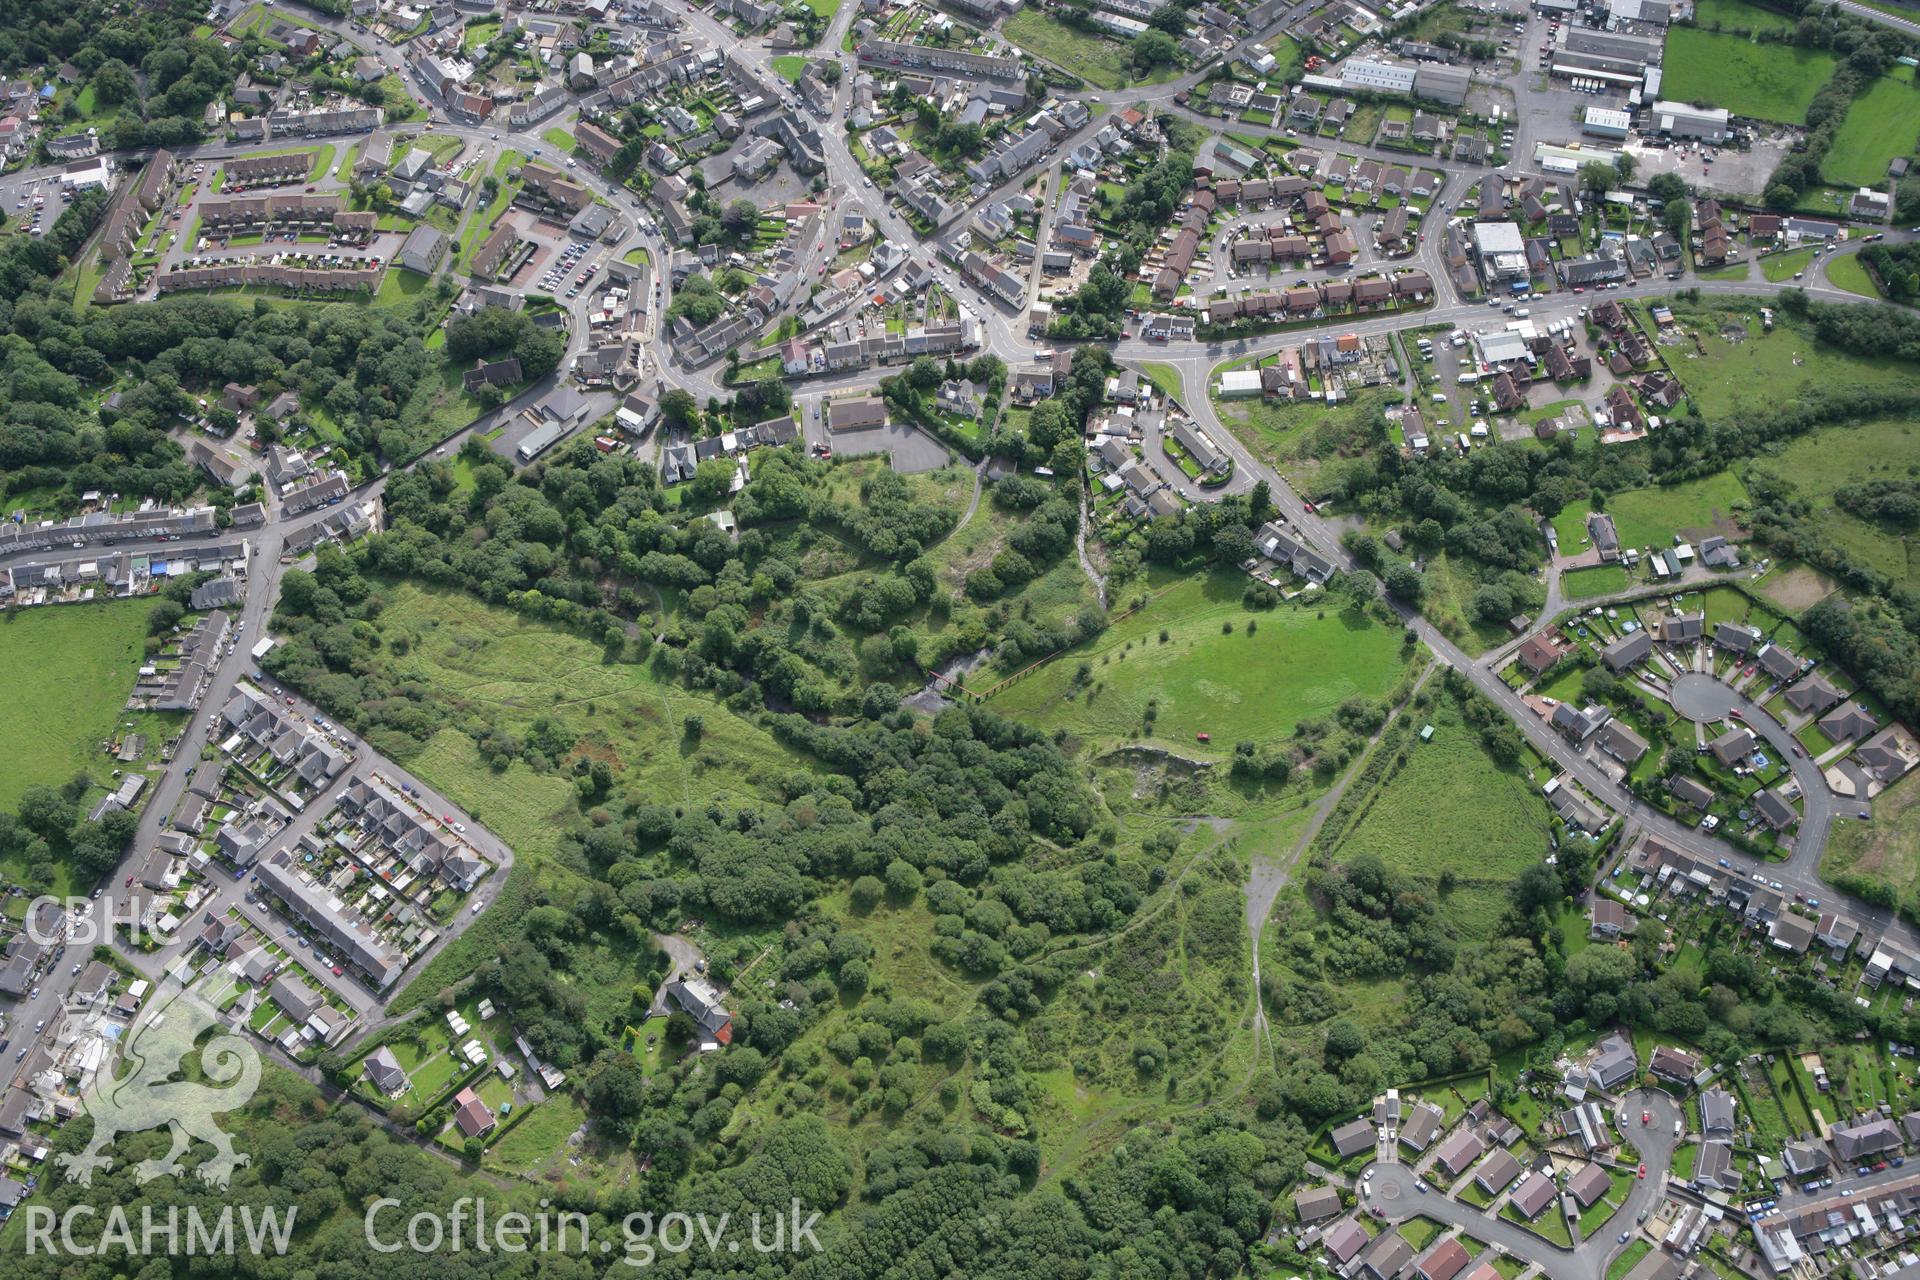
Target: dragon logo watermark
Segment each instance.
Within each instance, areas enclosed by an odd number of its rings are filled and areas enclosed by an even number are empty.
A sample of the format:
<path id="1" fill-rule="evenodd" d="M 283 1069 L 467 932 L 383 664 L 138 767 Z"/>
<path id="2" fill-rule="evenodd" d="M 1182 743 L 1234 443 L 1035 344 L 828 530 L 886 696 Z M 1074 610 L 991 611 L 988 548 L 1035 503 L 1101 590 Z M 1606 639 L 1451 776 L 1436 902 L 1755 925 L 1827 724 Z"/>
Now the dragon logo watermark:
<path id="1" fill-rule="evenodd" d="M 58 1155 L 56 1161 L 72 1182 L 90 1187 L 94 1172 L 111 1168 L 114 1159 L 107 1153 L 119 1136 L 163 1128 L 171 1129 L 172 1145 L 162 1157 L 140 1161 L 135 1168 L 138 1183 L 187 1172 L 181 1161 L 195 1140 L 211 1145 L 215 1153 L 192 1170 L 207 1185 L 225 1190 L 235 1170 L 250 1163 L 252 1157 L 235 1151 L 230 1136 L 217 1124 L 216 1115 L 242 1107 L 253 1097 L 261 1077 L 260 1055 L 254 1044 L 224 1030 L 213 1007 L 169 970 L 119 1041 L 106 1041 L 112 1048 L 78 1098 L 81 1112 L 94 1120 L 93 1134 L 83 1151 Z M 60 1036 L 70 1043 L 88 1034 L 86 1004 L 68 1008 Z M 194 1057 L 205 1081 L 172 1079 Z M 51 1105 L 51 1090 L 38 1081 L 35 1087 Z"/>

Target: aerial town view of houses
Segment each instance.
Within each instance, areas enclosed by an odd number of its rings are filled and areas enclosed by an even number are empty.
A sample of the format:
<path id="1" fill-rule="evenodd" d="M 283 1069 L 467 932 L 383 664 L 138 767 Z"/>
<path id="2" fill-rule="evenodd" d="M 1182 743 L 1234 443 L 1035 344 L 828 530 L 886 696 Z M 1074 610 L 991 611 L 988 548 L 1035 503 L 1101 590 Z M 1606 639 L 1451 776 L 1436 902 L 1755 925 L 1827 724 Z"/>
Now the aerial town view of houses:
<path id="1" fill-rule="evenodd" d="M 24 1277 L 452 1273 L 749 1277 L 1252 1277 L 1261 1280 L 1910 1280 L 1920 1276 L 1920 29 L 1914 0 L 14 0 L 0 29 L 0 1040 L 0 1274 Z M 127 1220 L 284 1212 L 285 1236 L 131 1232 Z"/>

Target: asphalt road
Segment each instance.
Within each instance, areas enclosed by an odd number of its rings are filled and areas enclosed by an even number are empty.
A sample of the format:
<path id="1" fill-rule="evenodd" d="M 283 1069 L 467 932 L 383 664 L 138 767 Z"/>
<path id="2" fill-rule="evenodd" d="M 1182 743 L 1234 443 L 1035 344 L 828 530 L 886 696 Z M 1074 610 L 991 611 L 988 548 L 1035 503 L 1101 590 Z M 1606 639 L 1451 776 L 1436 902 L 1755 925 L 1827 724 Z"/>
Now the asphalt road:
<path id="1" fill-rule="evenodd" d="M 1128 338 L 1114 348 L 1122 361 L 1171 363 L 1181 376 L 1182 401 L 1236 462 L 1235 481 L 1214 493 L 1242 492 L 1264 478 L 1278 506 L 1313 546 L 1345 567 L 1349 564 L 1332 527 L 1305 508 L 1304 500 L 1218 421 L 1205 387 L 1211 367 L 1225 358 L 1266 354 L 1301 341 L 1301 332 L 1230 343 L 1159 344 Z M 1487 666 L 1466 654 L 1422 618 L 1402 611 L 1404 618 L 1440 660 L 1461 670 L 1511 717 L 1538 748 L 1601 800 L 1678 847 L 1709 857 L 1741 857 L 1719 842 L 1645 809 L 1525 708 Z M 219 664 L 200 709 L 192 716 L 175 765 L 156 781 L 128 858 L 102 888 L 101 903 L 110 911 L 120 900 L 119 887 L 170 811 L 211 732 L 211 723 L 247 663 L 244 641 Z M 278 589 L 280 552 L 291 533 L 328 515 L 325 510 L 290 520 L 276 509 L 265 527 L 247 536 L 256 549 L 245 601 L 237 613 L 253 637 L 261 635 Z M 1439 235 L 1431 234 L 1408 263 L 1426 268 L 1442 290 L 1440 304 L 1416 315 L 1341 322 L 1337 329 L 1369 336 L 1416 324 L 1462 324 L 1490 319 L 1488 308 L 1458 300 L 1440 263 Z M 881 236 L 910 245 L 920 238 L 870 186 L 848 148 L 845 132 L 829 123 L 823 130 L 829 187 L 859 197 Z M 1808 812 L 1793 859 L 1765 869 L 1790 889 L 1821 891 L 1816 872 L 1833 806 L 1811 779 L 1803 782 Z M 663 266 L 672 252 L 635 194 L 582 165 L 571 174 L 607 198 L 627 223 L 627 233 L 606 250 L 610 257 L 643 247 Z M 1172 100 L 1210 73 L 1204 64 L 1165 84 L 1112 94 L 1084 93 L 1092 119 L 1058 144 L 1061 155 L 1098 130 L 1121 104 L 1148 103 L 1191 115 Z M 553 393 L 588 339 L 585 296 L 573 306 L 574 323 L 560 371 L 441 442 L 449 453 L 468 435 L 506 424 Z M 1015 313 L 956 283 L 955 291 L 979 311 L 989 350 L 1011 364 L 1031 359 L 1041 345 L 1030 340 Z M 764 40 L 743 41 L 703 12 L 685 14 L 687 29 L 741 55 L 770 86 L 781 87 Z M 674 374 L 657 319 L 646 349 L 652 369 L 703 398 L 724 394 L 711 368 Z M 437 117 L 433 128 L 479 145 L 494 142 L 528 152 L 550 148 L 538 131 L 457 126 Z M 1436 208 L 1450 207 L 1486 169 L 1432 159 L 1423 165 L 1445 178 Z M 399 49 L 338 19 L 302 8 L 304 18 L 372 50 L 385 61 L 404 61 Z M 1849 908 L 1870 934 L 1881 929 L 1911 948 L 1915 931 L 1877 910 L 1854 904 Z M 838 10 L 819 48 L 853 72 L 853 57 L 835 52 L 859 9 L 847 4 Z M 1711 295 L 1770 295 L 1780 287 L 1761 282 L 1688 281 L 1683 284 Z M 883 371 L 868 370 L 805 383 L 806 393 L 873 385 Z M 1542 321 L 1569 315 L 1586 299 L 1559 292 L 1533 308 Z M 967 205 L 953 225 L 965 225 L 975 209 L 1025 186 L 1031 174 L 1000 184 Z M 218 141 L 175 149 L 183 159 L 230 157 L 250 150 Z M 1858 301 L 1823 281 L 1828 254 L 1807 285 L 1808 294 L 1826 301 Z M 1527 171 L 1529 114 L 1519 113 L 1515 171 Z M 64 969 L 44 982 L 42 1000 L 71 988 Z M 854 76 L 845 74 L 836 90 L 836 113 L 844 115 Z M 1303 0 L 1260 36 L 1283 29 L 1311 6 Z M 1757 716 L 1755 730 L 1776 744 L 1785 729 Z M 353 501 L 379 497 L 385 477 L 357 489 Z M 1914 25 L 1843 1 L 1844 6 L 1891 25 Z M 15 182 L 58 174 L 58 165 L 13 176 Z M 514 433 L 507 431 L 493 446 L 510 459 Z M 1374 155 L 1372 148 L 1341 142 L 1342 152 Z M 360 767 L 394 768 L 365 752 Z M 1402 153 L 1378 153 L 1401 164 L 1412 158 Z M 1504 78 L 1510 85 L 1526 80 L 1525 70 Z M 396 127 L 403 134 L 427 128 L 418 124 Z M 1257 126 L 1235 123 L 1236 131 L 1262 132 Z M 671 299 L 664 287 L 655 314 Z M 1196 116 L 1214 129 L 1225 122 Z"/>
<path id="2" fill-rule="evenodd" d="M 1488 1211 L 1454 1198 L 1429 1182 L 1423 1192 L 1417 1166 L 1388 1162 L 1371 1165 L 1371 1191 L 1362 1194 L 1362 1206 L 1375 1216 L 1395 1224 L 1420 1215 L 1463 1230 L 1540 1269 L 1553 1280 L 1603 1280 L 1610 1259 L 1628 1246 L 1618 1240 L 1619 1232 L 1632 1229 L 1640 1212 L 1659 1202 L 1677 1142 L 1672 1127 L 1683 1114 L 1679 1104 L 1661 1090 L 1643 1090 L 1624 1096 L 1621 1112 L 1628 1117 L 1622 1133 L 1637 1148 L 1648 1173 L 1644 1179 L 1636 1178 L 1624 1201 L 1599 1234 L 1564 1250 L 1497 1213 L 1504 1197 Z M 1643 1126 L 1638 1119 L 1644 1110 L 1652 1122 Z M 1557 1203 L 1543 1212 L 1561 1213 Z"/>

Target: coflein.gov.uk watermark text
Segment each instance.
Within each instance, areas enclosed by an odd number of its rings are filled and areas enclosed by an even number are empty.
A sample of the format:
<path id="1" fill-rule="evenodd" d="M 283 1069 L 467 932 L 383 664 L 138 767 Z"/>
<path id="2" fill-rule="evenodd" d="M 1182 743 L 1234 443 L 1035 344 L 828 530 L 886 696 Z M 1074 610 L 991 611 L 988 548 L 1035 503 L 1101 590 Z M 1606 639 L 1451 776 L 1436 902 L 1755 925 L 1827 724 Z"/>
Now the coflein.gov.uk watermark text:
<path id="1" fill-rule="evenodd" d="M 583 1212 L 553 1210 L 544 1198 L 536 1212 L 492 1210 L 484 1198 L 462 1197 L 444 1210 L 406 1211 L 402 1201 L 385 1196 L 370 1203 L 363 1218 L 363 1237 L 369 1249 L 380 1254 L 536 1253 L 557 1252 L 613 1258 L 640 1269 L 663 1257 L 699 1250 L 719 1255 L 819 1252 L 823 1248 L 814 1232 L 822 1213 L 806 1210 L 796 1198 L 787 1209 L 768 1214 L 755 1211 L 742 1220 L 731 1214 L 636 1213 L 600 1228 Z M 137 1211 L 80 1205 L 59 1213 L 45 1205 L 26 1206 L 26 1253 L 65 1256 L 193 1257 L 287 1253 L 299 1207 L 224 1206 L 217 1214 L 203 1213 L 198 1206 L 144 1206 Z"/>

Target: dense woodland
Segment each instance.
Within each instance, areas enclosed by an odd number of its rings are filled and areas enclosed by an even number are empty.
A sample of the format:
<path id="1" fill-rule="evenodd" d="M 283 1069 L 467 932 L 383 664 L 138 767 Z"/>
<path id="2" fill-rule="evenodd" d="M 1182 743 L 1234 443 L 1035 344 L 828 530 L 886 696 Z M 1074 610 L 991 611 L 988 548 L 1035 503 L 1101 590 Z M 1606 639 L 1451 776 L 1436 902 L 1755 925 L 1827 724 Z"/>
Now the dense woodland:
<path id="1" fill-rule="evenodd" d="M 873 680 L 911 679 L 955 653 L 990 647 L 1009 669 L 1098 631 L 1105 617 L 1093 607 L 1065 623 L 1035 621 L 1000 597 L 1072 552 L 1078 507 L 1050 486 L 1016 476 L 993 485 L 992 505 L 1025 516 L 1006 549 L 967 583 L 970 606 L 936 590 L 936 567 L 925 552 L 950 532 L 961 512 L 917 497 L 910 483 L 887 471 L 865 478 L 856 504 L 835 495 L 831 466 L 792 449 L 764 452 L 732 507 L 743 531 L 737 543 L 705 520 L 688 520 L 648 463 L 597 453 L 583 442 L 518 477 L 479 445 L 468 450 L 475 485 L 457 494 L 451 466 L 438 463 L 393 476 L 385 493 L 390 530 L 371 541 L 359 562 L 367 573 L 462 586 L 489 600 L 603 640 L 625 660 L 658 662 L 743 709 L 854 710 Z M 359 710 L 362 730 L 385 728 L 423 740 L 444 723 L 437 709 L 384 688 L 369 633 L 355 626 L 372 587 L 336 557 L 324 557 L 318 575 L 288 575 L 283 610 L 295 640 L 277 660 L 284 675 Z M 810 580 L 804 565 L 820 549 L 857 555 L 860 568 L 825 581 Z M 929 610 L 954 623 L 924 640 L 899 624 Z M 1090 351 L 1076 380 L 1098 386 L 1105 353 Z M 661 592 L 684 593 L 687 607 L 660 614 Z M 1034 438 L 1041 441 L 1058 410 L 1035 415 Z"/>
<path id="2" fill-rule="evenodd" d="M 1226 1053 L 1234 1020 L 1184 1024 L 1152 1001 L 1157 952 L 1174 939 L 1150 928 L 1069 956 L 1048 949 L 1072 930 L 1106 933 L 1138 911 L 1153 882 L 1132 880 L 1077 834 L 1093 810 L 1069 763 L 1052 745 L 984 712 L 953 710 L 933 720 L 893 711 L 835 728 L 782 716 L 780 731 L 821 763 L 783 805 L 682 815 L 641 803 L 583 836 L 579 891 L 533 904 L 477 977 L 485 990 L 525 1011 L 528 1035 L 581 1081 L 598 1141 L 651 1156 L 646 1177 L 558 1193 L 557 1204 L 592 1215 L 596 1230 L 636 1210 L 747 1211 L 799 1199 L 825 1211 L 821 1255 L 661 1258 L 667 1275 L 836 1277 L 1229 1276 L 1247 1267 L 1317 1132 L 1387 1085 L 1479 1068 L 1512 1051 L 1543 1061 L 1594 1029 L 1625 1022 L 1700 1043 L 1712 1056 L 1857 1032 L 1906 1039 L 1916 1030 L 1903 1018 L 1868 1018 L 1841 995 L 1747 955 L 1710 947 L 1703 972 L 1668 970 L 1651 929 L 1630 948 L 1589 947 L 1570 957 L 1553 917 L 1592 875 L 1594 852 L 1572 846 L 1520 876 L 1494 937 L 1463 942 L 1444 910 L 1444 888 L 1404 876 L 1364 853 L 1306 869 L 1302 897 L 1274 926 L 1286 972 L 1270 972 L 1258 993 L 1278 1027 L 1316 1047 L 1209 1094 L 1191 1092 L 1177 1063 Z M 358 1217 L 375 1194 L 437 1207 L 479 1187 L 342 1104 L 327 1109 L 305 1084 L 276 1073 L 245 1115 L 241 1145 L 256 1156 L 224 1200 L 200 1199 L 191 1179 L 133 1187 L 124 1163 L 103 1184 L 116 1203 L 300 1204 L 303 1227 L 291 1255 L 255 1274 L 410 1274 L 424 1264 L 404 1254 L 377 1260 L 361 1244 Z M 734 1047 L 647 1074 L 615 1039 L 589 1024 L 567 970 L 577 949 L 605 938 L 644 939 L 646 920 L 703 895 L 711 911 L 784 914 L 775 988 L 738 1006 Z M 1075 1018 L 1096 1015 L 1127 1043 L 1136 1086 L 1164 1079 L 1170 1105 L 1143 1116 L 1116 1145 L 1060 1171 L 1044 1167 L 1035 1072 L 1069 1064 L 1084 1077 L 1100 1059 L 1074 1043 Z M 957 980 L 981 982 L 971 1008 L 954 1017 L 897 990 L 866 934 L 864 912 L 904 910 L 920 899 L 936 914 L 937 956 Z M 1238 882 L 1230 873 L 1174 894 L 1191 920 L 1181 942 L 1190 963 L 1246 972 Z M 1350 1013 L 1347 988 L 1397 980 L 1406 997 L 1387 1024 Z M 479 1274 L 573 1275 L 581 1259 L 534 1255 L 477 1258 Z M 111 1266 L 27 1258 L 19 1275 L 107 1276 Z M 1092 964 L 1116 982 L 1096 1010 L 1073 979 Z M 848 916 L 821 912 L 817 897 L 838 883 L 857 906 Z M 100 1198 L 55 1181 L 51 1204 Z M 85 1141 L 84 1119 L 59 1135 L 61 1150 Z M 823 1041 L 805 1032 L 828 1016 L 841 1028 Z M 534 1189 L 484 1188 L 502 1204 Z M 128 1156 L 160 1138 L 122 1138 Z M 1061 841 L 1076 851 L 1066 862 L 1046 854 Z"/>
<path id="3" fill-rule="evenodd" d="M 204 20 L 204 8 L 190 0 L 175 0 L 158 6 L 143 4 L 118 6 L 106 19 L 82 6 L 51 0 L 21 0 L 9 6 L 6 27 L 0 30 L 0 73 L 11 74 L 70 63 L 80 72 L 100 109 L 120 108 L 110 127 L 103 130 L 102 144 L 113 147 L 176 146 L 202 139 L 204 107 L 227 94 L 256 42 L 249 40 L 232 52 L 216 39 L 192 37 L 193 28 Z M 63 132 L 61 113 L 51 118 L 55 132 Z M 64 118 L 77 121 L 79 113 L 68 111 Z"/>
<path id="4" fill-rule="evenodd" d="M 993 483 L 981 503 L 1016 529 L 952 591 L 931 556 L 962 513 L 889 471 L 848 486 L 840 469 L 791 449 L 761 451 L 733 504 L 737 541 L 699 516 L 727 484 L 712 468 L 671 494 L 650 465 L 574 443 L 518 475 L 482 446 L 414 468 L 389 479 L 386 532 L 285 574 L 268 668 L 377 747 L 404 759 L 452 728 L 490 765 L 571 777 L 580 802 L 560 833 L 557 875 L 517 872 L 486 919 L 474 983 L 513 1011 L 534 1048 L 579 1082 L 596 1148 L 647 1161 L 644 1174 L 551 1193 L 613 1234 L 627 1212 L 823 1208 L 822 1254 L 660 1257 L 665 1274 L 741 1277 L 1222 1277 L 1293 1261 L 1261 1243 L 1318 1132 L 1388 1086 L 1486 1066 L 1507 1053 L 1544 1061 L 1593 1030 L 1623 1022 L 1697 1042 L 1713 1056 L 1861 1033 L 1913 1042 L 1920 1020 L 1867 1014 L 1821 985 L 1720 946 L 1708 949 L 1703 972 L 1670 968 L 1649 928 L 1628 948 L 1568 949 L 1555 916 L 1588 887 L 1595 851 L 1573 843 L 1520 876 L 1490 937 L 1463 938 L 1439 885 L 1395 871 L 1367 851 L 1314 859 L 1271 927 L 1280 962 L 1252 983 L 1239 860 L 1205 857 L 1204 838 L 1168 821 L 1144 836 L 1111 813 L 1076 747 L 969 705 L 926 716 L 900 707 L 927 667 L 984 648 L 1005 671 L 1100 632 L 1104 613 L 1036 619 L 1019 589 L 1073 554 L 1080 509 L 1072 486 L 1019 475 Z M 13 236 L 0 249 L 0 465 L 11 491 L 53 486 L 183 499 L 199 484 L 171 438 L 199 395 L 230 380 L 290 390 L 369 464 L 411 457 L 423 448 L 449 361 L 518 356 L 530 378 L 553 369 L 557 344 L 522 318 L 487 313 L 451 326 L 444 359 L 424 349 L 420 318 L 355 307 L 291 311 L 204 298 L 77 314 L 48 288 L 100 212 L 84 197 L 40 243 Z M 550 716 L 518 729 L 411 673 L 405 635 L 382 624 L 390 590 L 402 579 L 454 588 L 570 630 L 759 726 L 807 763 L 727 800 L 680 807 L 641 793 Z M 1698 476 L 1820 423 L 1915 405 L 1842 388 L 1732 424 L 1684 416 L 1648 446 L 1595 452 L 1518 443 L 1415 462 L 1387 447 L 1383 421 L 1363 423 L 1328 495 L 1401 530 L 1414 553 L 1446 550 L 1478 579 L 1477 613 L 1503 620 L 1541 557 L 1532 518 L 1638 486 Z M 392 1219 L 475 1192 L 530 1208 L 537 1188 L 479 1179 L 415 1147 L 408 1113 L 392 1128 L 277 1071 L 238 1121 L 253 1161 L 224 1196 L 185 1178 L 135 1186 L 131 1166 L 161 1135 L 122 1137 L 123 1161 L 88 1192 L 49 1176 L 39 1194 L 49 1204 L 300 1204 L 292 1254 L 237 1268 L 265 1278 L 443 1275 L 445 1259 L 368 1251 L 359 1217 L 375 1195 L 403 1201 Z M 179 35 L 179 9 L 97 27 L 33 0 L 0 39 L 0 69 L 66 57 L 109 84 L 139 66 L 145 129 L 163 135 L 228 67 Z M 693 916 L 770 954 L 737 996 L 734 1045 L 646 1071 L 625 1033 L 667 968 L 653 938 Z M 1865 571 L 1831 567 L 1873 599 L 1812 610 L 1806 630 L 1907 716 L 1920 710 L 1920 607 Z M 1263 487 L 1157 522 L 1114 556 L 1114 575 L 1244 561 L 1273 505 Z M 78 782 L 32 791 L 0 824 L 0 854 L 94 871 L 113 864 L 131 817 L 84 822 Z M 1081 350 L 1066 384 L 999 451 L 1077 477 L 1080 425 L 1111 365 L 1105 351 Z M 1920 325 L 1889 311 L 1812 306 L 1790 296 L 1782 305 L 1846 350 L 1913 357 Z M 1115 215 L 1135 256 L 1168 222 L 1192 175 L 1177 131 L 1175 157 L 1130 186 Z M 13 1257 L 8 1274 L 68 1280 L 196 1274 L 186 1261 Z M 602 1257 L 465 1253 L 461 1275 L 598 1276 Z M 1062 312 L 1063 332 L 1111 332 L 1126 296 L 1103 268 Z M 1512 726 L 1452 671 L 1444 684 L 1496 762 L 1520 754 Z M 1910 529 L 1917 501 L 1910 482 L 1880 480 L 1837 499 L 1862 518 Z M 1052 1094 L 1097 1089 L 1125 1122 L 1076 1145 Z M 1401 600 L 1419 603 L 1422 576 L 1376 540 L 1357 538 L 1352 551 Z M 1756 529 L 1777 546 L 1810 537 L 1791 493 L 1757 493 Z M 881 944 L 889 927 L 923 942 L 939 1005 Z M 1256 998 L 1297 1053 L 1262 1059 L 1243 1023 Z M 1287 781 L 1285 761 L 1248 752 L 1231 769 L 1235 786 Z M 1354 991 L 1388 982 L 1405 993 L 1384 1018 L 1355 1013 Z M 1336 718 L 1356 735 L 1380 726 L 1383 709 L 1350 704 Z M 605 955 L 627 960 L 632 990 L 594 985 Z M 1330 599 L 1368 605 L 1373 576 L 1339 579 Z M 915 366 L 886 390 L 903 407 L 930 374 Z M 86 1141 L 84 1118 L 59 1133 L 62 1151 Z M 117 375 L 126 386 L 117 412 L 98 408 Z M 1276 603 L 1249 587 L 1250 612 Z"/>
<path id="5" fill-rule="evenodd" d="M 525 1018 L 535 1047 L 581 1079 L 598 1135 L 652 1157 L 655 1174 L 625 1193 L 648 1205 L 744 1204 L 801 1182 L 834 1203 L 828 1256 L 798 1274 L 1024 1275 L 1231 1274 L 1243 1265 L 1317 1130 L 1391 1083 L 1486 1067 L 1507 1052 L 1548 1056 L 1586 1031 L 1624 1021 L 1695 1041 L 1716 1055 L 1863 1029 L 1901 1039 L 1913 1032 L 1900 1017 L 1875 1021 L 1819 985 L 1716 952 L 1707 976 L 1671 971 L 1652 943 L 1567 956 L 1553 914 L 1587 883 L 1595 855 L 1576 846 L 1521 876 L 1493 938 L 1469 942 L 1450 924 L 1441 887 L 1395 873 L 1363 851 L 1306 871 L 1303 896 L 1274 925 L 1284 961 L 1258 991 L 1278 1026 L 1320 1048 L 1236 1079 L 1220 1070 L 1248 977 L 1237 875 L 1198 873 L 1160 909 L 1178 843 L 1130 847 L 1062 747 L 980 709 L 953 708 L 932 719 L 902 710 L 884 681 L 845 695 L 819 631 L 882 634 L 893 592 L 903 605 L 927 588 L 923 552 L 954 520 L 884 473 L 870 480 L 857 516 L 827 501 L 829 467 L 789 451 L 762 454 L 736 507 L 745 528 L 737 545 L 672 505 L 646 465 L 574 448 L 516 478 L 484 461 L 461 493 L 438 465 L 393 479 L 394 527 L 351 554 L 325 550 L 312 574 L 291 572 L 276 629 L 290 638 L 268 662 L 378 744 L 405 749 L 453 723 L 490 757 L 578 775 L 583 819 L 564 838 L 573 878 L 535 891 L 495 940 L 478 981 Z M 663 677 L 716 692 L 813 764 L 765 784 L 762 801 L 684 811 L 620 791 L 552 720 L 513 738 L 442 691 L 411 686 L 381 627 L 383 581 L 401 574 L 457 586 L 607 640 L 609 661 L 652 663 Z M 735 1045 L 719 1058 L 645 1074 L 600 999 L 577 981 L 589 949 L 650 953 L 649 937 L 693 914 L 731 929 L 779 929 L 775 985 L 741 998 Z M 1046 1128 L 1034 1074 L 1059 1068 L 1133 1090 L 1162 1081 L 1171 1106 L 1108 1154 L 1038 1184 Z M 873 913 L 925 910 L 932 957 L 975 992 L 970 1009 L 939 1011 L 904 987 L 873 943 Z M 1240 554 L 1265 493 L 1162 526 L 1169 562 Z M 811 584 L 795 568 L 808 528 L 833 521 L 878 563 L 844 594 Z M 1467 490 L 1523 500 L 1570 463 L 1553 451 L 1457 464 Z M 1392 979 L 1407 993 L 1388 1024 L 1347 1015 L 1345 987 Z M 1505 557 L 1502 520 L 1468 504 L 1451 519 L 1468 554 Z M 1221 980 L 1216 1009 L 1187 1007 L 1164 965 L 1176 951 Z M 1513 731 L 1463 680 L 1447 684 L 1498 759 Z M 1459 497 L 1451 485 L 1401 476 L 1436 521 Z M 1024 480 L 995 499 L 1044 510 L 1051 491 Z M 654 585 L 685 593 L 687 607 L 664 619 L 651 612 Z M 1097 995 L 1075 979 L 1091 967 L 1112 984 Z M 656 956 L 638 990 L 665 973 Z M 983 1240 L 980 1214 L 1003 1224 Z M 685 1274 L 715 1274 L 690 1257 Z"/>
<path id="6" fill-rule="evenodd" d="M 94 488 L 178 503 L 205 482 L 184 456 L 178 432 L 202 412 L 195 399 L 210 400 L 204 416 L 231 431 L 233 416 L 218 405 L 218 390 L 230 381 L 256 386 L 266 398 L 291 389 L 301 396 L 301 421 L 325 424 L 347 455 L 371 467 L 411 459 L 437 437 L 451 367 L 469 363 L 474 356 L 518 356 L 528 377 L 542 376 L 557 364 L 561 341 L 518 315 L 486 313 L 451 325 L 446 354 L 426 350 L 421 315 L 354 307 L 288 309 L 211 297 L 170 298 L 142 306 L 76 311 L 67 299 L 48 293 L 49 278 L 82 243 L 106 196 L 89 192 L 61 217 L 45 241 L 13 237 L 0 252 L 0 398 L 0 467 L 9 493 L 49 487 L 75 495 Z M 117 408 L 100 403 L 116 380 L 125 384 Z"/>

